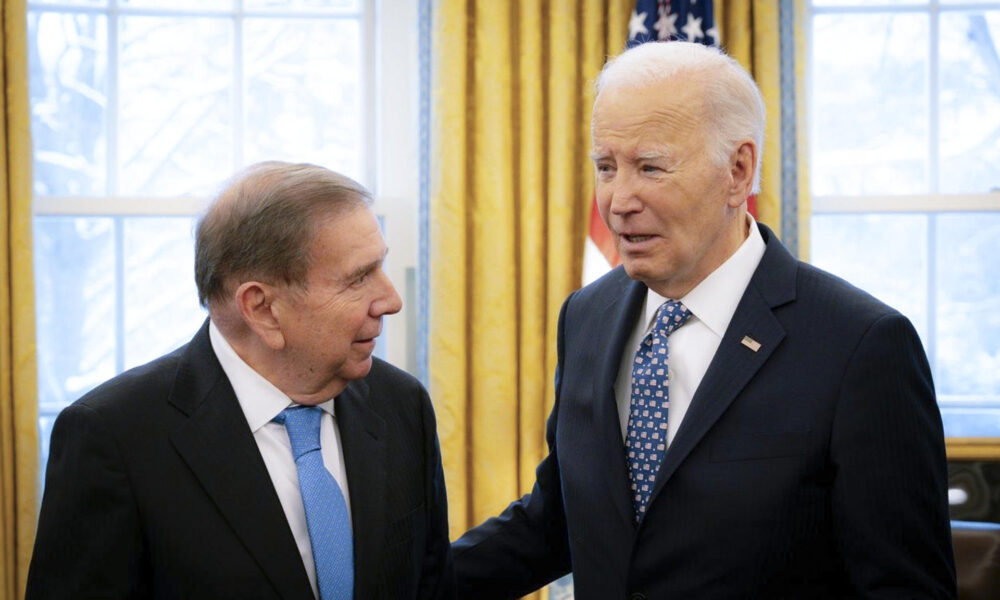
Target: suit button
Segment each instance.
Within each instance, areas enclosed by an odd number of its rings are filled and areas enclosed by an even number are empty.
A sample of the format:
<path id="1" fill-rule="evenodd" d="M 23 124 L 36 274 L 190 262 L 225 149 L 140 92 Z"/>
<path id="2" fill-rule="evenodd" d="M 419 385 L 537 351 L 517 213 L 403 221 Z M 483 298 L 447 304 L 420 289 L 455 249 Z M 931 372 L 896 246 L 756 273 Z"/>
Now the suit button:
<path id="1" fill-rule="evenodd" d="M 647 600 L 647 596 L 643 593 L 639 592 L 634 592 L 630 594 L 629 599 L 632 600 Z"/>

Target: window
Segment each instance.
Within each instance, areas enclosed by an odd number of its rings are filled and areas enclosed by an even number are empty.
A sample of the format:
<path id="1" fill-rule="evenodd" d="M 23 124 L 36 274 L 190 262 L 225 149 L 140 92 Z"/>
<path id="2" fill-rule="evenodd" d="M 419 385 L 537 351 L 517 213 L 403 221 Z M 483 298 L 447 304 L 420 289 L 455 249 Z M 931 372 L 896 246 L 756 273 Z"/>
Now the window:
<path id="1" fill-rule="evenodd" d="M 198 215 L 223 180 L 244 165 L 267 159 L 313 162 L 347 174 L 371 188 L 392 251 L 386 267 L 404 298 L 410 298 L 416 250 L 417 156 L 417 10 L 412 2 L 348 0 L 52 0 L 29 2 L 28 27 L 34 171 L 34 223 L 39 381 L 39 413 L 43 466 L 46 462 L 50 429 L 57 412 L 96 385 L 126 369 L 148 361 L 188 341 L 207 315 L 198 304 L 193 278 L 193 229 Z M 387 323 L 377 353 L 411 370 L 409 328 L 399 316 Z"/>
<path id="2" fill-rule="evenodd" d="M 809 4 L 808 99 L 812 209 L 812 262 L 851 281 L 908 315 L 920 334 L 931 364 L 947 437 L 1000 437 L 1000 116 L 1000 2 L 940 0 L 815 0 Z"/>

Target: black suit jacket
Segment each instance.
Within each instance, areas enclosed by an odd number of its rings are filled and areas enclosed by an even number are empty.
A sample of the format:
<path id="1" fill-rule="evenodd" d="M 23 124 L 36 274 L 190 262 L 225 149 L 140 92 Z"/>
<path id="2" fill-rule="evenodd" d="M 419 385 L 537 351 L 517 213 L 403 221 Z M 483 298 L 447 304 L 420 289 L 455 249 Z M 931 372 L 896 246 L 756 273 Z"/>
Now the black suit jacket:
<path id="1" fill-rule="evenodd" d="M 231 386 L 210 346 L 207 323 L 189 344 L 153 362 L 127 372 L 103 384 L 60 413 L 54 426 L 36 543 L 28 577 L 27 598 L 100 598 L 309 599 L 313 596 L 301 558 L 256 443 Z M 367 377 L 352 383 L 334 400 L 350 491 L 354 533 L 355 599 L 442 598 L 454 595 L 444 484 L 432 408 L 426 392 L 414 378 L 377 359 Z"/>
<path id="2" fill-rule="evenodd" d="M 767 248 L 675 437 L 664 457 L 644 520 L 634 526 L 624 450 L 613 388 L 625 342 L 637 318 L 647 289 L 618 269 L 567 298 L 559 318 L 556 402 L 547 427 L 549 454 L 538 468 L 534 490 L 496 517 L 464 535 L 454 546 L 460 598 L 507 598 L 521 595 L 572 569 L 577 600 L 635 599 L 860 598 L 953 598 L 956 594 L 948 515 L 943 431 L 927 362 L 916 332 L 902 315 L 839 279 L 795 260 L 766 227 L 760 226 Z M 761 342 L 757 352 L 740 343 L 745 335 Z"/>

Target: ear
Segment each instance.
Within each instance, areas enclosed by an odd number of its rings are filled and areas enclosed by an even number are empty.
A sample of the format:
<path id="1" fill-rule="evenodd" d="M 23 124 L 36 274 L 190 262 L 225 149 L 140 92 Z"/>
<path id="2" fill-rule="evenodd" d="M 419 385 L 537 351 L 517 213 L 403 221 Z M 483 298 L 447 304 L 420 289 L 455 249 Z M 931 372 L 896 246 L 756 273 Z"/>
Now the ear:
<path id="1" fill-rule="evenodd" d="M 758 156 L 757 149 L 754 143 L 750 141 L 744 141 L 737 149 L 732 156 L 730 165 L 731 185 L 729 192 L 729 204 L 734 207 L 743 203 L 750 196 L 753 186 L 753 180 L 756 170 Z"/>
<path id="2" fill-rule="evenodd" d="M 249 329 L 268 347 L 273 350 L 282 350 L 285 345 L 285 339 L 278 320 L 271 306 L 277 291 L 270 285 L 254 281 L 241 283 L 235 293 L 235 303 L 241 317 Z"/>

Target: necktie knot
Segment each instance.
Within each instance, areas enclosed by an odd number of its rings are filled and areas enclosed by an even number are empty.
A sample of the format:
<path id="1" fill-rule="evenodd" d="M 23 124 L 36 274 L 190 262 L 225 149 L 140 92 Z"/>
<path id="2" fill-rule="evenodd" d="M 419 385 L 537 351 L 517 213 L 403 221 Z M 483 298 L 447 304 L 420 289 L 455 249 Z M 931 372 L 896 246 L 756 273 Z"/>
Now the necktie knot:
<path id="1" fill-rule="evenodd" d="M 296 406 L 284 410 L 273 420 L 284 425 L 287 431 L 291 445 L 294 458 L 296 462 L 307 453 L 320 450 L 320 429 L 323 410 L 314 406 Z"/>
<path id="2" fill-rule="evenodd" d="M 658 308 L 655 318 L 653 329 L 654 332 L 662 332 L 662 335 L 669 335 L 677 328 L 684 324 L 691 315 L 691 312 L 679 301 L 671 300 L 667 300 Z"/>

